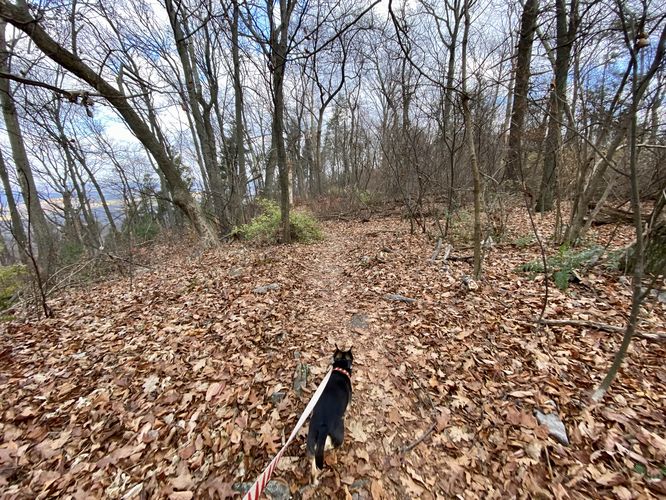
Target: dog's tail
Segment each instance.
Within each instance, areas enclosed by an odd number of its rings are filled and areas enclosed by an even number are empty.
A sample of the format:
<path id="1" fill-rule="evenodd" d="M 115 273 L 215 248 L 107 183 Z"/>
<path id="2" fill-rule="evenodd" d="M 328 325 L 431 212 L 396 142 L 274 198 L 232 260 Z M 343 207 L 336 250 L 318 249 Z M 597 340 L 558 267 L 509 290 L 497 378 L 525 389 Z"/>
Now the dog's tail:
<path id="1" fill-rule="evenodd" d="M 318 469 L 324 469 L 324 453 L 325 445 L 328 433 L 326 428 L 324 427 L 319 429 L 315 445 L 315 459 L 316 465 Z"/>

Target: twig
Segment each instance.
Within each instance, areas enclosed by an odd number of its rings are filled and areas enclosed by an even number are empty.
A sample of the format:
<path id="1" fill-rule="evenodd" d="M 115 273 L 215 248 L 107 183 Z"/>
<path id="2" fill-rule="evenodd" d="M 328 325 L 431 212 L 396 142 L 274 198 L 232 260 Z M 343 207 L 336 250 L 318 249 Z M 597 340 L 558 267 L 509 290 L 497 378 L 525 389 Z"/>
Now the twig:
<path id="1" fill-rule="evenodd" d="M 431 424 L 431 425 L 417 440 L 406 446 L 400 448 L 399 452 L 402 454 L 406 453 L 410 451 L 423 441 L 433 432 L 436 427 L 436 421 Z M 438 412 L 430 396 L 414 373 L 410 368 L 407 368 L 410 376 L 416 383 L 421 391 L 427 399 L 427 402 L 430 406 L 432 410 L 432 414 L 434 415 Z M 420 397 L 422 404 L 424 398 Z"/>
<path id="2" fill-rule="evenodd" d="M 436 426 L 436 422 L 431 424 L 431 425 L 419 438 L 410 444 L 402 448 L 398 451 L 402 454 L 406 453 L 410 451 L 417 446 L 427 438 L 434 430 Z"/>
<path id="3" fill-rule="evenodd" d="M 449 258 L 450 254 L 453 249 L 453 247 L 451 244 L 447 244 L 445 247 L 444 252 L 444 256 L 443 254 L 442 261 L 445 262 Z"/>
<path id="4" fill-rule="evenodd" d="M 548 448 L 547 444 L 544 448 L 545 448 L 545 453 L 547 461 L 548 469 L 551 482 L 553 479 L 554 481 L 554 476 L 553 474 L 551 462 L 548 449 Z"/>
<path id="5" fill-rule="evenodd" d="M 567 320 L 541 319 L 534 322 L 552 326 L 571 326 L 591 328 L 612 333 L 624 333 L 626 329 L 625 327 L 611 325 L 584 320 L 575 320 L 571 319 Z M 649 340 L 666 341 L 666 332 L 657 331 L 655 332 L 637 331 L 633 335 L 637 337 Z"/>
<path id="6" fill-rule="evenodd" d="M 442 239 L 438 238 L 435 248 L 432 255 L 431 254 L 430 263 L 434 263 L 438 256 L 440 252 L 442 243 Z"/>

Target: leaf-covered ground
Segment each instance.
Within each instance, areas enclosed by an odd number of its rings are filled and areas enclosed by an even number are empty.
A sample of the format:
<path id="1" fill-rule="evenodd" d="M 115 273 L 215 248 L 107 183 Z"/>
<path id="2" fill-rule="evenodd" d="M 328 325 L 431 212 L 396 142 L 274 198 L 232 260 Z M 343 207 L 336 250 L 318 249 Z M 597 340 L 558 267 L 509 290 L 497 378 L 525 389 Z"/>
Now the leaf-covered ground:
<path id="1" fill-rule="evenodd" d="M 308 486 L 309 466 L 304 453 L 305 429 L 289 449 L 274 476 L 296 498 L 539 498 L 646 498 L 666 495 L 666 379 L 664 343 L 635 339 L 616 381 L 601 405 L 588 406 L 588 395 L 606 373 L 622 335 L 575 327 L 534 328 L 531 323 L 542 303 L 544 279 L 516 271 L 517 266 L 536 257 L 538 247 L 504 245 L 490 252 L 478 290 L 466 291 L 461 278 L 472 271 L 468 262 L 429 263 L 434 244 L 422 236 L 410 236 L 408 225 L 394 218 L 363 223 L 326 223 L 326 240 L 317 244 L 255 249 L 235 244 L 203 253 L 179 250 L 152 269 L 54 299 L 55 319 L 5 324 L 0 335 L 0 491 L 2 498 L 195 498 L 239 496 L 234 487 L 252 481 L 279 448 L 326 370 L 335 344 L 355 348 L 354 397 L 346 419 L 347 435 L 342 448 L 326 457 L 329 465 L 317 489 Z M 551 288 L 546 318 L 577 319 L 624 325 L 630 299 L 630 285 L 617 274 L 596 269 L 564 292 Z M 572 442 L 566 447 L 553 440 L 534 418 L 535 409 L 560 415 Z M 653 299 L 645 304 L 641 320 L 642 331 L 664 330 L 666 306 Z M 511 219 L 513 239 L 528 231 L 525 216 L 516 213 Z M 309 370 L 306 388 L 299 396 L 293 385 L 303 363 Z M 632 231 L 628 228 L 616 232 L 613 245 L 625 244 Z M 412 304 L 385 299 L 388 293 L 418 299 Z M 614 231 L 609 226 L 594 234 L 603 245 Z M 550 234 L 549 221 L 542 221 L 543 234 Z"/>

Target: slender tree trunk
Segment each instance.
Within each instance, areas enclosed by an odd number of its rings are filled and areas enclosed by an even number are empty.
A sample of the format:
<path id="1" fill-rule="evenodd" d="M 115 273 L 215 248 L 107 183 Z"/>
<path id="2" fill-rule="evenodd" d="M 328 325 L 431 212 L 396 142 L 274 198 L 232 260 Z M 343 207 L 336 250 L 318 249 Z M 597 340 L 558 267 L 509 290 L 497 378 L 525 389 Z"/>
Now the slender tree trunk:
<path id="1" fill-rule="evenodd" d="M 80 164 L 86 172 L 96 191 L 113 235 L 117 235 L 118 229 L 110 209 L 106 200 L 106 197 L 101 187 L 92 171 L 88 165 L 85 157 L 78 149 L 74 149 L 73 152 Z"/>
<path id="2" fill-rule="evenodd" d="M 628 128 L 630 155 L 629 165 L 630 169 L 631 193 L 631 201 L 634 219 L 634 224 L 636 239 L 634 246 L 634 263 L 632 285 L 632 301 L 630 314 L 622 343 L 605 378 L 591 396 L 592 402 L 600 402 L 616 376 L 623 361 L 636 328 L 641 305 L 644 295 L 642 288 L 642 282 L 644 270 L 644 253 L 643 230 L 640 201 L 640 195 L 638 183 L 637 164 L 636 132 L 638 104 L 641 98 L 638 94 L 637 89 L 638 72 L 634 63 L 632 86 L 632 99 L 630 124 Z M 630 47 L 632 59 L 635 59 L 635 54 Z"/>
<path id="3" fill-rule="evenodd" d="M 469 98 L 466 87 L 467 71 L 466 67 L 467 61 L 467 49 L 470 21 L 470 0 L 465 0 L 464 27 L 461 50 L 462 54 L 462 93 L 461 100 L 465 124 L 465 134 L 473 177 L 474 209 L 474 275 L 476 279 L 480 278 L 482 270 L 481 253 L 481 179 L 474 140 L 472 117 L 469 108 Z"/>
<path id="4" fill-rule="evenodd" d="M 236 183 L 234 187 L 235 198 L 234 202 L 236 213 L 235 220 L 243 222 L 243 208 L 242 204 L 246 194 L 247 176 L 245 162 L 244 135 L 243 110 L 243 90 L 240 72 L 239 39 L 239 20 L 240 14 L 238 0 L 233 0 L 233 7 L 232 34 L 232 51 L 234 90 L 235 113 L 235 137 L 236 176 L 235 177 Z"/>
<path id="5" fill-rule="evenodd" d="M 575 244 L 580 237 L 589 204 L 607 169 L 612 164 L 614 156 L 627 136 L 627 131 L 631 125 L 631 113 L 626 111 L 621 116 L 617 129 L 618 131 L 606 148 L 605 154 L 594 164 L 589 179 L 575 201 L 570 223 L 563 240 L 570 244 Z M 651 80 L 659 70 L 666 55 L 666 26 L 664 26 L 649 69 L 637 84 L 633 99 L 640 101 L 647 89 Z M 601 130 L 600 135 L 601 139 L 607 137 L 607 130 Z M 633 69 L 634 62 L 629 61 L 627 74 Z"/>
<path id="6" fill-rule="evenodd" d="M 549 117 L 548 130 L 545 145 L 544 166 L 539 196 L 537 200 L 536 210 L 541 212 L 550 211 L 553 206 L 554 197 L 558 180 L 558 164 L 562 139 L 561 134 L 563 112 L 566 105 L 566 91 L 571 49 L 577 26 L 577 0 L 571 0 L 569 16 L 567 16 L 566 0 L 556 0 L 557 45 L 554 72 L 554 82 L 552 86 L 549 104 Z"/>
<path id="7" fill-rule="evenodd" d="M 173 0 L 165 0 L 165 7 L 168 14 L 185 80 L 185 86 L 187 93 L 189 111 L 192 116 L 201 153 L 208 176 L 210 193 L 217 222 L 223 232 L 228 229 L 225 213 L 224 194 L 224 188 L 220 168 L 218 164 L 216 142 L 210 121 L 210 113 L 205 113 L 202 109 L 201 103 L 202 99 L 198 77 L 196 63 L 191 56 L 190 46 L 191 42 L 184 30 L 178 15 L 178 10 L 183 9 L 181 5 L 175 6 Z"/>
<path id="8" fill-rule="evenodd" d="M 526 0 L 521 20 L 521 29 L 517 52 L 513 101 L 509 134 L 506 174 L 509 179 L 514 180 L 521 179 L 522 175 L 521 155 L 522 149 L 522 138 L 525 116 L 527 109 L 527 96 L 529 85 L 531 56 L 538 11 L 538 0 Z"/>
<path id="9" fill-rule="evenodd" d="M 30 228 L 27 229 L 35 235 L 37 250 L 37 260 L 43 280 L 49 276 L 54 257 L 54 241 L 41 205 L 39 196 L 25 147 L 21 128 L 10 85 L 9 80 L 2 78 L 0 82 L 0 101 L 2 105 L 5 124 L 17 173 L 18 182 L 21 187 L 23 199 L 29 213 Z M 5 37 L 6 22 L 0 22 L 0 71 L 10 74 L 10 56 Z"/>
<path id="10" fill-rule="evenodd" d="M 272 126 L 274 143 L 272 147 L 275 151 L 279 175 L 281 220 L 282 230 L 282 243 L 291 243 L 290 213 L 291 183 L 290 166 L 287 159 L 284 135 L 284 80 L 286 65 L 289 25 L 290 18 L 295 4 L 292 0 L 280 0 L 280 24 L 276 28 L 272 13 L 270 13 L 271 35 L 270 43 L 271 55 L 271 63 L 273 78 L 273 99 L 274 109 Z"/>
<path id="11" fill-rule="evenodd" d="M 11 233 L 18 247 L 20 259 L 24 264 L 28 265 L 29 261 L 26 254 L 27 239 L 21 218 L 14 196 L 2 150 L 0 148 L 0 174 L 10 215 L 11 225 Z"/>

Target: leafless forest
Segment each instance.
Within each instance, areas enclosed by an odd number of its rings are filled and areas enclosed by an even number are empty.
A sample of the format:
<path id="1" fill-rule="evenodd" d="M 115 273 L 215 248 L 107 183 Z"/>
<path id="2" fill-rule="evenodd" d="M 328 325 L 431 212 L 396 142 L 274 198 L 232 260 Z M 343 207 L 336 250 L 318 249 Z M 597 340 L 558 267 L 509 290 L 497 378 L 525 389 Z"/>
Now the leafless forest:
<path id="1" fill-rule="evenodd" d="M 255 400 L 264 398 L 274 424 L 287 431 L 295 408 L 271 399 L 274 342 L 288 332 L 315 349 L 322 324 L 336 329 L 335 319 L 352 315 L 352 331 L 373 331 L 384 344 L 355 340 L 366 352 L 361 362 L 382 364 L 398 350 L 447 353 L 460 372 L 418 365 L 361 380 L 367 390 L 384 380 L 387 394 L 408 386 L 419 395 L 409 410 L 427 421 L 420 439 L 399 435 L 401 456 L 432 442 L 451 454 L 422 455 L 406 469 L 394 461 L 384 441 L 391 429 L 372 424 L 383 403 L 370 397 L 368 415 L 357 410 L 352 438 L 363 445 L 354 478 L 382 468 L 403 470 L 390 480 L 373 475 L 355 490 L 347 474 L 325 484 L 325 497 L 354 493 L 360 498 L 448 497 L 470 491 L 487 499 L 497 494 L 568 497 L 567 491 L 630 498 L 666 493 L 663 392 L 663 358 L 666 245 L 666 10 L 659 0 L 314 0 L 34 0 L 0 1 L 0 178 L 0 303 L 7 332 L 0 345 L 0 360 L 13 358 L 21 368 L 0 378 L 8 403 L 0 406 L 0 491 L 53 494 L 77 491 L 114 498 L 129 492 L 177 498 L 230 495 L 275 452 L 277 433 L 263 426 L 269 414 Z M 219 335 L 242 368 L 236 381 L 217 374 L 201 354 L 186 359 L 188 400 L 255 406 L 201 418 L 226 430 L 220 435 L 180 436 L 170 420 L 160 427 L 155 404 L 168 396 L 167 366 L 155 375 L 138 371 L 107 380 L 128 392 L 108 394 L 102 406 L 131 398 L 135 382 L 152 428 L 140 427 L 141 450 L 111 440 L 100 452 L 94 438 L 69 427 L 36 459 L 28 444 L 45 439 L 48 404 L 36 408 L 11 387 L 24 387 L 52 331 L 73 350 L 68 331 L 128 348 L 114 336 L 126 327 L 157 350 L 150 359 L 168 363 L 173 335 Z M 547 444 L 533 416 L 520 405 L 506 409 L 507 394 L 543 409 L 546 396 L 533 386 L 516 389 L 505 371 L 481 376 L 504 387 L 488 389 L 499 415 L 492 425 L 473 414 L 485 404 L 471 396 L 452 408 L 444 400 L 479 382 L 454 378 L 470 371 L 468 354 L 451 346 L 457 341 L 488 349 L 487 333 L 501 325 L 517 358 L 535 352 L 530 339 L 541 338 L 550 358 L 538 358 L 524 384 L 537 383 L 551 362 L 562 376 L 561 350 L 598 353 L 576 372 L 575 392 L 558 378 L 561 408 L 575 423 L 572 441 L 582 451 Z M 630 356 L 615 414 L 595 414 L 609 429 L 638 418 L 636 437 L 613 448 L 598 435 L 577 398 L 598 405 Z M 181 461 L 150 481 L 119 484 L 111 468 L 129 460 L 127 478 L 145 481 L 145 468 L 174 443 Z M 502 450 L 486 428 L 507 423 L 530 433 L 522 455 Z M 67 476 L 54 457 L 70 462 L 84 451 L 90 463 Z M 453 472 L 446 485 L 418 475 L 431 466 Z M 287 468 L 292 493 L 306 497 L 298 467 Z M 191 333 L 178 318 L 181 298 L 187 297 Z M 452 335 L 444 344 L 423 340 L 442 327 Z M 124 373 L 133 363 L 99 356 Z M 243 382 L 271 384 L 244 395 Z M 415 334 L 391 336 L 381 323 Z M 489 456 L 501 457 L 502 466 L 483 468 Z M 387 417 L 394 426 L 406 416 L 398 409 Z M 268 373 L 252 378 L 252 359 Z M 170 320 L 148 320 L 153 307 Z M 128 303 L 132 313 L 113 308 L 114 300 Z M 314 364 L 323 353 L 308 353 L 302 362 Z M 220 291 L 220 305 L 208 297 L 209 287 Z M 199 336 L 192 345 L 204 351 L 211 346 Z M 466 335 L 461 316 L 478 328 Z M 394 309 L 383 309 L 373 297 L 392 302 Z M 88 481 L 96 469 L 102 490 Z M 229 336 L 210 326 L 216 317 Z M 101 327 L 105 313 L 117 328 Z M 195 418 L 184 403 L 182 419 Z M 85 292 L 109 279 L 109 287 Z M 27 334 L 35 336 L 19 354 Z"/>

